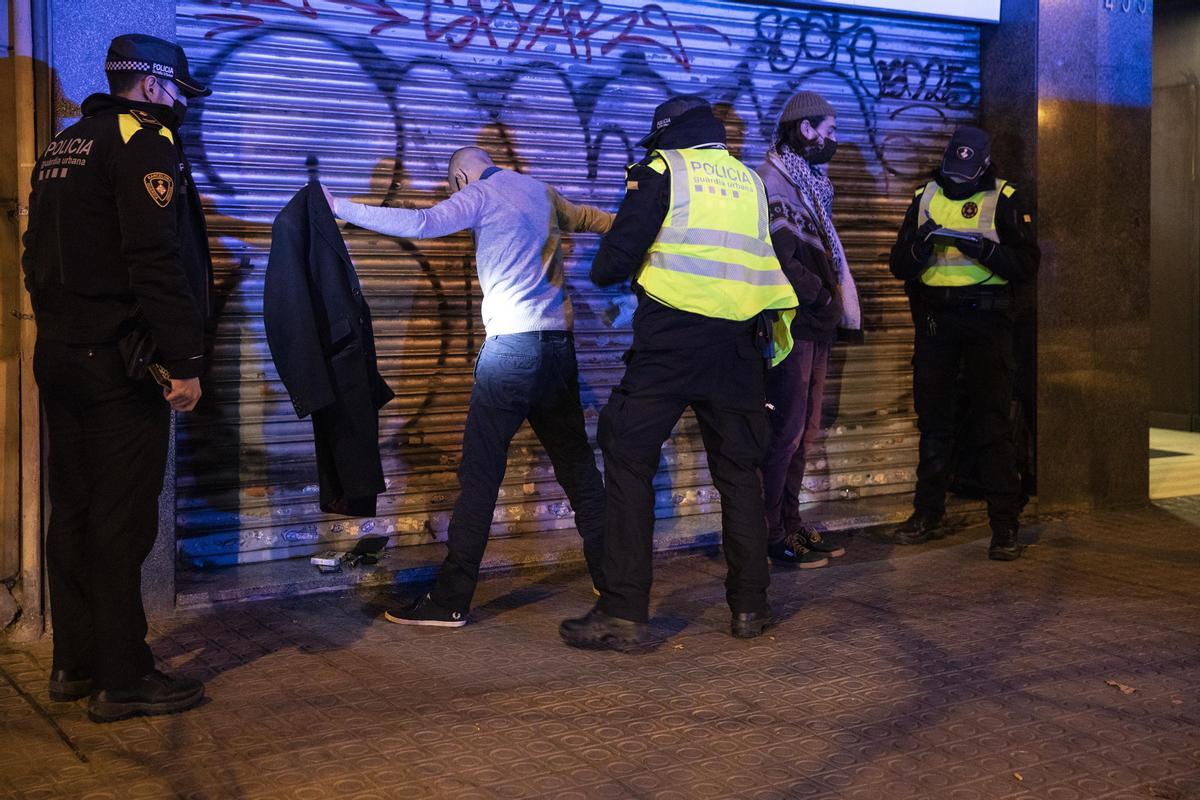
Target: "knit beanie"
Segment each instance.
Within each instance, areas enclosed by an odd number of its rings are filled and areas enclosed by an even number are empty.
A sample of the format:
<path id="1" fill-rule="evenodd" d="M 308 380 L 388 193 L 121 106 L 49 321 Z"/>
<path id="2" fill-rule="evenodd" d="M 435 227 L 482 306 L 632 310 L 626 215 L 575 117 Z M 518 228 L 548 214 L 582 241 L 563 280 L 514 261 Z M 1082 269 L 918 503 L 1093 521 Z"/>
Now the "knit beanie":
<path id="1" fill-rule="evenodd" d="M 836 117 L 836 111 L 832 105 L 816 92 L 808 91 L 803 91 L 795 94 L 787 101 L 779 118 L 780 124 L 796 120 L 813 118 Z"/>

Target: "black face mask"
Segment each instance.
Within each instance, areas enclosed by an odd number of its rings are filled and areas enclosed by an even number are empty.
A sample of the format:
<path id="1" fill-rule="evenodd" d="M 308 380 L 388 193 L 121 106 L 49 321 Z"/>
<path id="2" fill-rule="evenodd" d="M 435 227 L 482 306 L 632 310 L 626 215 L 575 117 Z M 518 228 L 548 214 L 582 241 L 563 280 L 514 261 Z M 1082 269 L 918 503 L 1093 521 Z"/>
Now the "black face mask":
<path id="1" fill-rule="evenodd" d="M 187 113 L 188 106 L 178 99 L 178 97 L 172 96 L 170 92 L 166 91 L 164 86 L 164 93 L 173 100 L 170 105 L 162 104 L 154 104 L 169 110 L 169 115 L 163 115 L 167 117 L 162 120 L 167 126 L 173 130 L 177 130 L 183 123 Z"/>
<path id="2" fill-rule="evenodd" d="M 175 100 L 172 105 L 171 109 L 176 120 L 175 129 L 182 125 L 186 116 L 189 107 L 178 100 Z"/>
<path id="3" fill-rule="evenodd" d="M 803 157 L 810 165 L 820 165 L 831 161 L 836 153 L 838 146 L 837 141 L 831 138 L 826 138 L 822 141 L 818 140 L 807 141 L 803 149 Z"/>

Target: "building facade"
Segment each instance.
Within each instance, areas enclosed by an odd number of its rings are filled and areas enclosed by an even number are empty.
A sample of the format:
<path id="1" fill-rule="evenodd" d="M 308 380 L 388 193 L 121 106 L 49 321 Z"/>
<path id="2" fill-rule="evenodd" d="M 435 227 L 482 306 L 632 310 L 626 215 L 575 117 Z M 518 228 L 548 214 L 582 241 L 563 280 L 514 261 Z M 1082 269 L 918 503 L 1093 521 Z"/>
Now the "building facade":
<path id="1" fill-rule="evenodd" d="M 185 134 L 197 183 L 205 200 L 219 293 L 216 347 L 200 410 L 179 420 L 158 551 L 147 571 L 154 606 L 171 607 L 175 572 L 303 556 L 371 534 L 389 533 L 395 546 L 428 543 L 443 535 L 457 488 L 455 476 L 475 354 L 484 337 L 469 236 L 433 241 L 395 240 L 352 228 L 344 234 L 372 309 L 383 374 L 398 395 L 380 416 L 387 489 L 373 519 L 334 518 L 318 511 L 311 425 L 295 415 L 271 362 L 263 330 L 262 291 L 273 217 L 309 178 L 309 160 L 332 191 L 371 203 L 426 205 L 444 196 L 446 159 L 459 146 L 482 145 L 502 164 L 554 184 L 569 198 L 615 210 L 655 105 L 675 92 L 705 94 L 723 117 L 733 154 L 753 166 L 762 159 L 784 100 L 800 88 L 820 91 L 838 108 L 840 149 L 829 170 L 838 194 L 834 212 L 863 301 L 865 342 L 836 348 L 820 440 L 801 499 L 836 504 L 849 517 L 860 516 L 863 499 L 906 496 L 915 481 L 917 435 L 911 397 L 911 322 L 902 288 L 886 270 L 887 253 L 915 187 L 924 182 L 956 124 L 984 124 L 995 133 L 997 161 L 1005 176 L 1036 192 L 1045 259 L 1035 298 L 1031 293 L 1025 358 L 1036 397 L 1040 508 L 1072 508 L 1140 502 L 1146 497 L 1146 321 L 1138 312 L 1148 254 L 1148 135 L 1143 150 L 1135 132 L 1149 125 L 1150 0 L 1004 0 L 998 24 L 807 3 L 527 0 L 488 2 L 298 0 L 232 3 L 203 0 L 107 3 L 101 19 L 64 0 L 17 0 L 9 14 L 24 17 L 27 53 L 9 59 L 14 73 L 29 73 L 35 117 L 19 121 L 36 147 L 74 118 L 88 93 L 104 90 L 103 53 L 111 36 L 135 30 L 178 39 L 188 52 L 194 74 L 215 92 L 190 109 Z M 30 325 L 5 313 L 3 344 L 6 384 L 6 480 L 22 503 L 5 505 L 0 564 L 10 583 L 37 562 L 35 529 L 44 512 L 35 483 L 36 405 L 23 364 L 32 346 Z M 631 333 L 615 292 L 594 288 L 586 278 L 596 239 L 582 236 L 569 243 L 567 281 L 573 299 L 585 410 L 590 429 L 621 373 Z M 515 439 L 493 526 L 495 536 L 544 536 L 573 525 L 570 507 L 531 431 Z M 682 521 L 719 511 L 694 419 L 683 420 L 666 446 L 657 484 L 659 518 Z M 15 239 L 4 238 L 3 276 L 6 310 L 20 302 Z M 3 189 L 18 208 L 27 198 L 27 176 L 12 168 Z M 29 579 L 16 591 L 33 625 L 42 605 Z"/>

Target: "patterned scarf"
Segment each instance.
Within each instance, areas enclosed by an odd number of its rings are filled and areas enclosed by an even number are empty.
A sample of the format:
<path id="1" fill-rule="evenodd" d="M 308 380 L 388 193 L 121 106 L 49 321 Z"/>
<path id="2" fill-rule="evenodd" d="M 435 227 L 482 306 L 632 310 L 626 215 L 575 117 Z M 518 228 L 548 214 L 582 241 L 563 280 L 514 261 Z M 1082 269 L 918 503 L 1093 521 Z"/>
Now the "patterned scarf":
<path id="1" fill-rule="evenodd" d="M 818 168 L 812 166 L 803 158 L 786 146 L 777 151 L 792 181 L 797 184 L 808 197 L 817 213 L 822 231 L 822 236 L 840 284 L 842 265 L 844 256 L 839 238 L 834 230 L 832 219 L 834 192 L 832 184 L 826 175 Z"/>

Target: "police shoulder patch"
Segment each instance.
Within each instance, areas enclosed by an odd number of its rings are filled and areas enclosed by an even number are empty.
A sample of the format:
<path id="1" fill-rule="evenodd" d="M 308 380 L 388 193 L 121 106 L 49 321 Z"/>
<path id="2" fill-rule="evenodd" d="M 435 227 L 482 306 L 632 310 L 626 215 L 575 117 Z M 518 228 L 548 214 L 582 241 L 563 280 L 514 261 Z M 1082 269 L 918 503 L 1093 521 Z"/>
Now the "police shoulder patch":
<path id="1" fill-rule="evenodd" d="M 129 112 L 131 116 L 142 125 L 148 127 L 160 128 L 164 125 L 149 112 L 138 109 L 130 109 Z"/>
<path id="2" fill-rule="evenodd" d="M 124 143 L 128 144 L 134 135 L 142 131 L 156 132 L 174 145 L 175 140 L 171 130 L 160 123 L 148 114 L 149 122 L 144 121 L 136 114 L 145 114 L 135 109 L 131 109 L 128 113 L 118 115 L 119 130 Z"/>
<path id="3" fill-rule="evenodd" d="M 174 180 L 171 176 L 161 172 L 152 172 L 144 176 L 144 184 L 153 201 L 160 207 L 165 208 L 169 205 L 173 197 L 174 189 Z"/>

